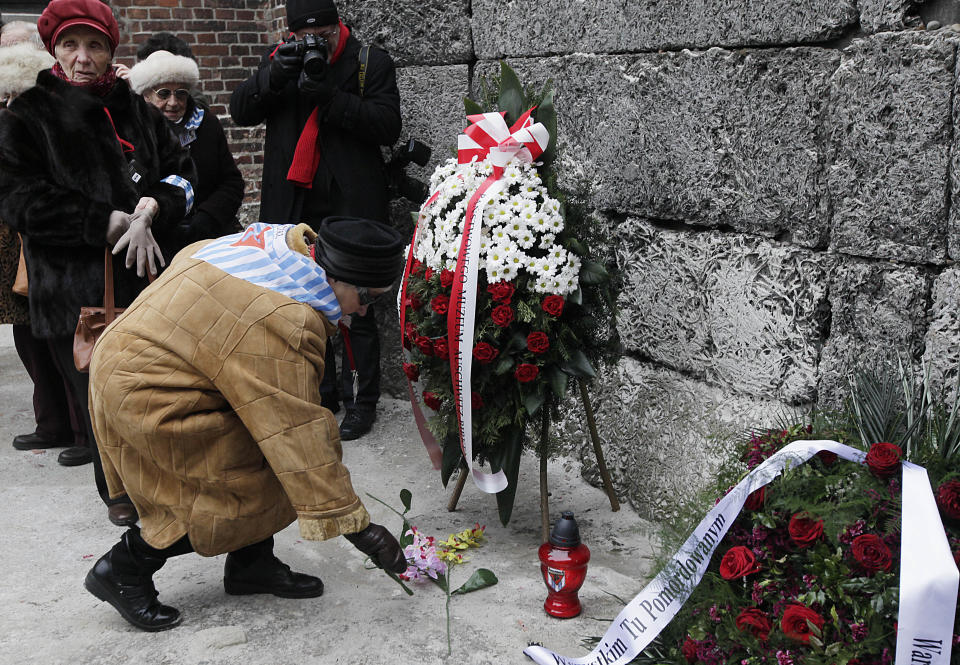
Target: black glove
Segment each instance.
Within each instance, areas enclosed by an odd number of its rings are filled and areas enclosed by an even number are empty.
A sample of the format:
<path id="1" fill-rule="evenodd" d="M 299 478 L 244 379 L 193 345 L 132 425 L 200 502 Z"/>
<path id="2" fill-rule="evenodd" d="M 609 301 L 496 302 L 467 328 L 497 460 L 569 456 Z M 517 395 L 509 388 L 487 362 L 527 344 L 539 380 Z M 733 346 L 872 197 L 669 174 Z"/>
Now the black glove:
<path id="1" fill-rule="evenodd" d="M 269 84 L 272 91 L 279 91 L 290 81 L 295 79 L 300 73 L 302 68 L 302 57 L 297 52 L 297 45 L 293 42 L 281 44 L 272 56 L 269 77 Z"/>
<path id="2" fill-rule="evenodd" d="M 300 76 L 298 84 L 301 93 L 319 106 L 323 106 L 333 98 L 337 91 L 336 87 L 329 82 L 325 74 L 319 78 L 313 78 L 309 76 L 304 72 Z"/>
<path id="3" fill-rule="evenodd" d="M 347 534 L 343 536 L 362 552 L 370 556 L 377 566 L 394 572 L 398 574 L 404 572 L 407 568 L 407 563 L 404 553 L 395 537 L 383 526 L 371 523 L 361 532 L 351 534 Z"/>

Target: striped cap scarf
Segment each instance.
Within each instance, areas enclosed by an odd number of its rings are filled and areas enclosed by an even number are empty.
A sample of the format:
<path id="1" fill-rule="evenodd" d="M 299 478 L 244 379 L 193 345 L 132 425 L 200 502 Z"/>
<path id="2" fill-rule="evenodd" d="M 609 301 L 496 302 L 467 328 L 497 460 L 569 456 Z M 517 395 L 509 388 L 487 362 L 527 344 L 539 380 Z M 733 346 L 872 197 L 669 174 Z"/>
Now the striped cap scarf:
<path id="1" fill-rule="evenodd" d="M 291 249 L 286 240 L 287 233 L 294 225 L 283 225 L 254 223 L 242 232 L 218 238 L 197 251 L 192 258 L 202 260 L 233 276 L 309 305 L 326 316 L 332 324 L 337 324 L 341 317 L 341 308 L 322 267 L 307 256 Z"/>

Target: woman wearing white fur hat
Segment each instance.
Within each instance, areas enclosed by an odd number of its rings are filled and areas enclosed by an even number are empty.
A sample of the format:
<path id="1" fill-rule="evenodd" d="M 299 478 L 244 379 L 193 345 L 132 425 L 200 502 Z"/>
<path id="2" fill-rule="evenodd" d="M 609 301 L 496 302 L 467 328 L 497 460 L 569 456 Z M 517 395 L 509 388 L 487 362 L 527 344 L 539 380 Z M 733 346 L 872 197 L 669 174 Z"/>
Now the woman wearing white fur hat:
<path id="1" fill-rule="evenodd" d="M 210 109 L 193 98 L 191 94 L 199 82 L 199 69 L 194 59 L 159 49 L 131 68 L 128 79 L 132 89 L 161 111 L 181 143 L 189 149 L 197 170 L 194 210 L 178 228 L 176 233 L 162 245 L 164 256 L 172 256 L 183 247 L 198 240 L 217 237 L 239 231 L 240 227 L 236 217 L 243 195 L 243 179 L 228 146 L 224 131 L 216 115 Z"/>

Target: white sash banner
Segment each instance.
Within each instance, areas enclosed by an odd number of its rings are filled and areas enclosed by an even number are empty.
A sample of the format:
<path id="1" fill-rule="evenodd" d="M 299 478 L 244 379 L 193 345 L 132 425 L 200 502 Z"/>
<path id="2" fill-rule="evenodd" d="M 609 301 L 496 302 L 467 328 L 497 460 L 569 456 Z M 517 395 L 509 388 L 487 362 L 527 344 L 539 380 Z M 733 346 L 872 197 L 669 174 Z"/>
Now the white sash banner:
<path id="1" fill-rule="evenodd" d="M 794 442 L 781 449 L 755 468 L 711 509 L 667 565 L 617 616 L 594 650 L 584 657 L 569 658 L 539 646 L 528 646 L 523 652 L 539 665 L 625 665 L 643 651 L 675 617 L 704 575 L 714 552 L 752 492 L 770 483 L 786 468 L 804 463 L 820 451 L 830 451 L 849 461 L 863 464 L 866 453 L 837 442 L 820 440 Z M 896 665 L 949 665 L 959 574 L 952 557 L 925 470 L 905 461 L 903 466 L 900 600 Z"/>
<path id="2" fill-rule="evenodd" d="M 472 395 L 471 384 L 479 257 L 484 206 L 480 203 L 485 194 L 496 195 L 506 187 L 506 182 L 490 175 L 472 196 L 467 206 L 465 224 L 450 299 L 448 315 L 448 338 L 451 349 L 450 360 L 453 392 L 460 433 L 460 442 L 464 460 L 477 487 L 485 493 L 495 493 L 507 488 L 508 482 L 504 472 L 487 473 L 474 466 L 472 447 Z"/>

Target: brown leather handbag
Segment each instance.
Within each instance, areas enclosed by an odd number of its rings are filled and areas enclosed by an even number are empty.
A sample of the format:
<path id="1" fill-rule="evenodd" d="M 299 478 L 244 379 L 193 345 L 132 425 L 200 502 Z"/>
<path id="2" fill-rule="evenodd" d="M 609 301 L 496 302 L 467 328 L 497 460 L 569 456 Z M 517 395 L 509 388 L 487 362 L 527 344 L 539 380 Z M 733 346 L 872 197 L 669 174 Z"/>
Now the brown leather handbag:
<path id="1" fill-rule="evenodd" d="M 24 297 L 28 296 L 28 278 L 23 249 L 22 237 L 20 237 L 20 241 L 19 262 L 15 280 L 12 286 L 12 292 Z"/>
<path id="2" fill-rule="evenodd" d="M 112 253 L 109 245 L 105 248 L 104 269 L 104 299 L 102 307 L 82 307 L 74 337 L 73 348 L 74 363 L 77 370 L 81 372 L 88 372 L 95 343 L 105 329 L 125 308 L 115 308 L 112 260 Z M 156 277 L 147 270 L 149 280 L 151 284 Z"/>

